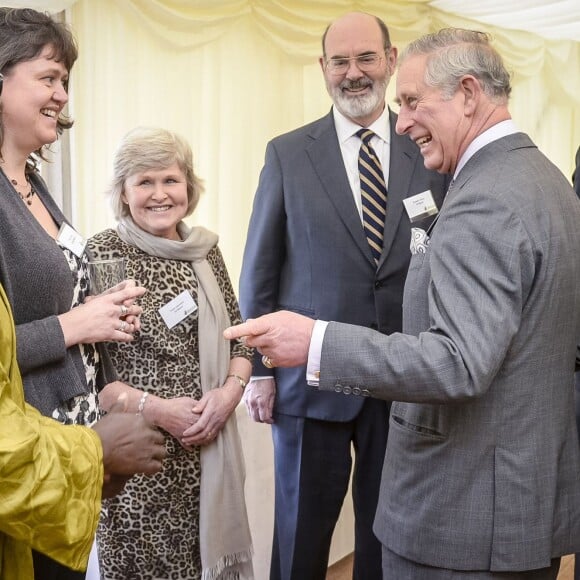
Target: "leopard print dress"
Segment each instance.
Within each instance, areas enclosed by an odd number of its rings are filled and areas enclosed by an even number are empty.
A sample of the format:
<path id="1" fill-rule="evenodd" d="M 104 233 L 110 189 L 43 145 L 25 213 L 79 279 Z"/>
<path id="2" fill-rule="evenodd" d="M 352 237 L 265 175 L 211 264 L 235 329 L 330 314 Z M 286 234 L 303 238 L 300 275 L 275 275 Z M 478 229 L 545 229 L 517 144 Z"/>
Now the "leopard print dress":
<path id="1" fill-rule="evenodd" d="M 100 416 L 98 405 L 97 375 L 100 362 L 100 358 L 95 344 L 83 344 L 78 345 L 83 363 L 88 389 L 87 393 L 66 401 L 52 412 L 52 418 L 64 424 L 69 425 L 73 424 L 87 426 L 92 426 Z M 73 297 L 71 309 L 82 304 L 88 294 L 89 279 L 88 268 L 88 256 L 84 252 L 80 258 L 58 241 L 57 244 L 63 252 L 71 271 L 74 284 Z"/>
<path id="2" fill-rule="evenodd" d="M 97 537 L 101 578 L 108 580 L 151 580 L 156 579 L 195 580 L 201 577 L 199 533 L 200 454 L 197 446 L 191 451 L 184 450 L 174 438 L 166 434 L 167 458 L 161 473 L 151 476 L 134 476 L 119 496 L 104 501 Z M 197 283 L 191 263 L 153 257 L 121 240 L 114 230 L 106 230 L 90 239 L 89 248 L 96 259 L 125 257 L 127 277 L 146 287 L 149 291 L 138 301 L 142 308 L 141 329 L 132 343 L 108 343 L 108 349 L 121 381 L 164 398 L 187 396 L 199 399 L 202 395 L 198 350 L 198 321 L 197 310 L 169 331 L 158 310 L 183 291 L 188 289 L 197 304 Z M 224 296 L 232 325 L 241 321 L 237 301 L 220 252 L 217 246 L 208 252 L 208 260 Z M 251 351 L 238 341 L 232 344 L 232 357 L 240 356 L 251 359 Z"/>

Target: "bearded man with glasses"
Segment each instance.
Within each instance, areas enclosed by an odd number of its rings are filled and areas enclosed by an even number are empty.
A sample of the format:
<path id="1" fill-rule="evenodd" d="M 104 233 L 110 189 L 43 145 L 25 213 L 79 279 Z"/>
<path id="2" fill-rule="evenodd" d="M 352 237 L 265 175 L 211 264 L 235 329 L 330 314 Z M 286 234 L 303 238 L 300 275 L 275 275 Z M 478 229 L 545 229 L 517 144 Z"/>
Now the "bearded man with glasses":
<path id="1" fill-rule="evenodd" d="M 396 115 L 385 106 L 385 92 L 396 65 L 397 49 L 391 46 L 387 25 L 376 16 L 352 12 L 332 22 L 322 37 L 323 54 L 319 60 L 333 108 L 325 117 L 275 139 L 268 144 L 249 226 L 241 276 L 240 305 L 244 318 L 253 318 L 285 308 L 311 317 L 363 325 L 387 333 L 400 332 L 403 287 L 410 258 L 411 225 L 427 230 L 434 215 L 408 215 L 403 200 L 431 190 L 433 211 L 441 205 L 447 178 L 425 169 L 418 147 L 409 138 L 395 135 Z M 321 393 L 306 385 L 305 368 L 284 369 L 272 368 L 274 361 L 256 356 L 254 374 L 243 398 L 252 419 L 272 425 L 276 475 L 275 524 L 270 579 L 325 580 L 331 539 L 349 484 L 354 456 L 352 488 L 355 517 L 354 577 L 365 580 L 381 578 L 381 546 L 372 531 L 388 431 L 389 403 L 361 396 L 345 397 L 335 393 Z M 368 223 L 366 186 L 376 189 L 380 201 L 373 203 L 381 214 L 374 226 Z M 369 129 L 363 138 L 368 140 L 363 156 L 360 129 Z M 365 395 L 364 384 L 358 394 Z"/>

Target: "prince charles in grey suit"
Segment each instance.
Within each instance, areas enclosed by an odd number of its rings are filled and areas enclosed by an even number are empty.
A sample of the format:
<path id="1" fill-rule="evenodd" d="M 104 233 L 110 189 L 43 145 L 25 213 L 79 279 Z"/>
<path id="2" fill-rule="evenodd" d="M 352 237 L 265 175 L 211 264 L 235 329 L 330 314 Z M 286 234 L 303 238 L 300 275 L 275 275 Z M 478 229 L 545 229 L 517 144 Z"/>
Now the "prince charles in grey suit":
<path id="1" fill-rule="evenodd" d="M 396 93 L 401 106 L 396 132 L 407 134 L 420 146 L 427 168 L 455 176 L 437 221 L 424 236 L 424 244 L 411 260 L 404 296 L 403 333 L 386 336 L 358 326 L 309 320 L 285 311 L 251 321 L 225 332 L 228 338 L 242 335 L 280 367 L 308 362 L 308 378 L 321 389 L 394 400 L 380 495 L 374 529 L 383 546 L 383 577 L 390 580 L 511 579 L 556 579 L 561 555 L 580 551 L 580 462 L 573 403 L 573 374 L 580 328 L 580 202 L 564 176 L 511 121 L 507 105 L 510 89 L 509 75 L 486 34 L 450 28 L 412 42 L 401 56 Z"/>

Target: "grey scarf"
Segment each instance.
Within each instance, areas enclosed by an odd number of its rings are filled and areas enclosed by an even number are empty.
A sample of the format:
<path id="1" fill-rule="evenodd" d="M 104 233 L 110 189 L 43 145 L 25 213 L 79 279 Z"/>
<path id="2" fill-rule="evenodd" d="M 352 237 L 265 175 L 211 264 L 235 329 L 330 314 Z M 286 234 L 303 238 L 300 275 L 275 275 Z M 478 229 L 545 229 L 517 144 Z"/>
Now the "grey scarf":
<path id="1" fill-rule="evenodd" d="M 201 448 L 200 529 L 200 546 L 202 565 L 202 580 L 253 579 L 251 538 L 245 504 L 244 490 L 245 470 L 243 455 L 234 411 L 214 442 Z M 199 350 L 202 393 L 223 386 L 229 369 L 230 357 L 230 344 L 222 336 L 223 330 L 231 324 L 223 296 L 212 270 L 206 258 L 209 251 L 218 244 L 218 235 L 202 227 L 190 228 L 182 221 L 176 226 L 182 241 L 174 241 L 152 235 L 139 228 L 129 216 L 120 220 L 117 229 L 119 237 L 126 243 L 133 245 L 152 256 L 191 262 L 198 282 Z"/>

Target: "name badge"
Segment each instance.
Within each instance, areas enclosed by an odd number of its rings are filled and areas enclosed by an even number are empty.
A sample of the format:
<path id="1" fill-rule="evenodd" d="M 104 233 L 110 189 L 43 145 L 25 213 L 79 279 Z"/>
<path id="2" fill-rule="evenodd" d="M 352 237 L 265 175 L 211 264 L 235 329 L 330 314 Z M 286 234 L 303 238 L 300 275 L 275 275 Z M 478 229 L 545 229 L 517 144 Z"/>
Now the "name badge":
<path id="1" fill-rule="evenodd" d="M 58 233 L 57 240 L 60 244 L 75 254 L 79 258 L 83 255 L 87 242 L 82 236 L 66 223 L 63 223 L 60 228 Z"/>
<path id="2" fill-rule="evenodd" d="M 434 201 L 432 194 L 430 190 L 426 190 L 426 191 L 404 199 L 403 202 L 411 223 L 415 222 L 438 213 L 438 209 Z"/>
<path id="3" fill-rule="evenodd" d="M 169 302 L 159 309 L 159 313 L 169 329 L 171 329 L 192 313 L 196 311 L 198 308 L 189 291 L 185 290 Z"/>

